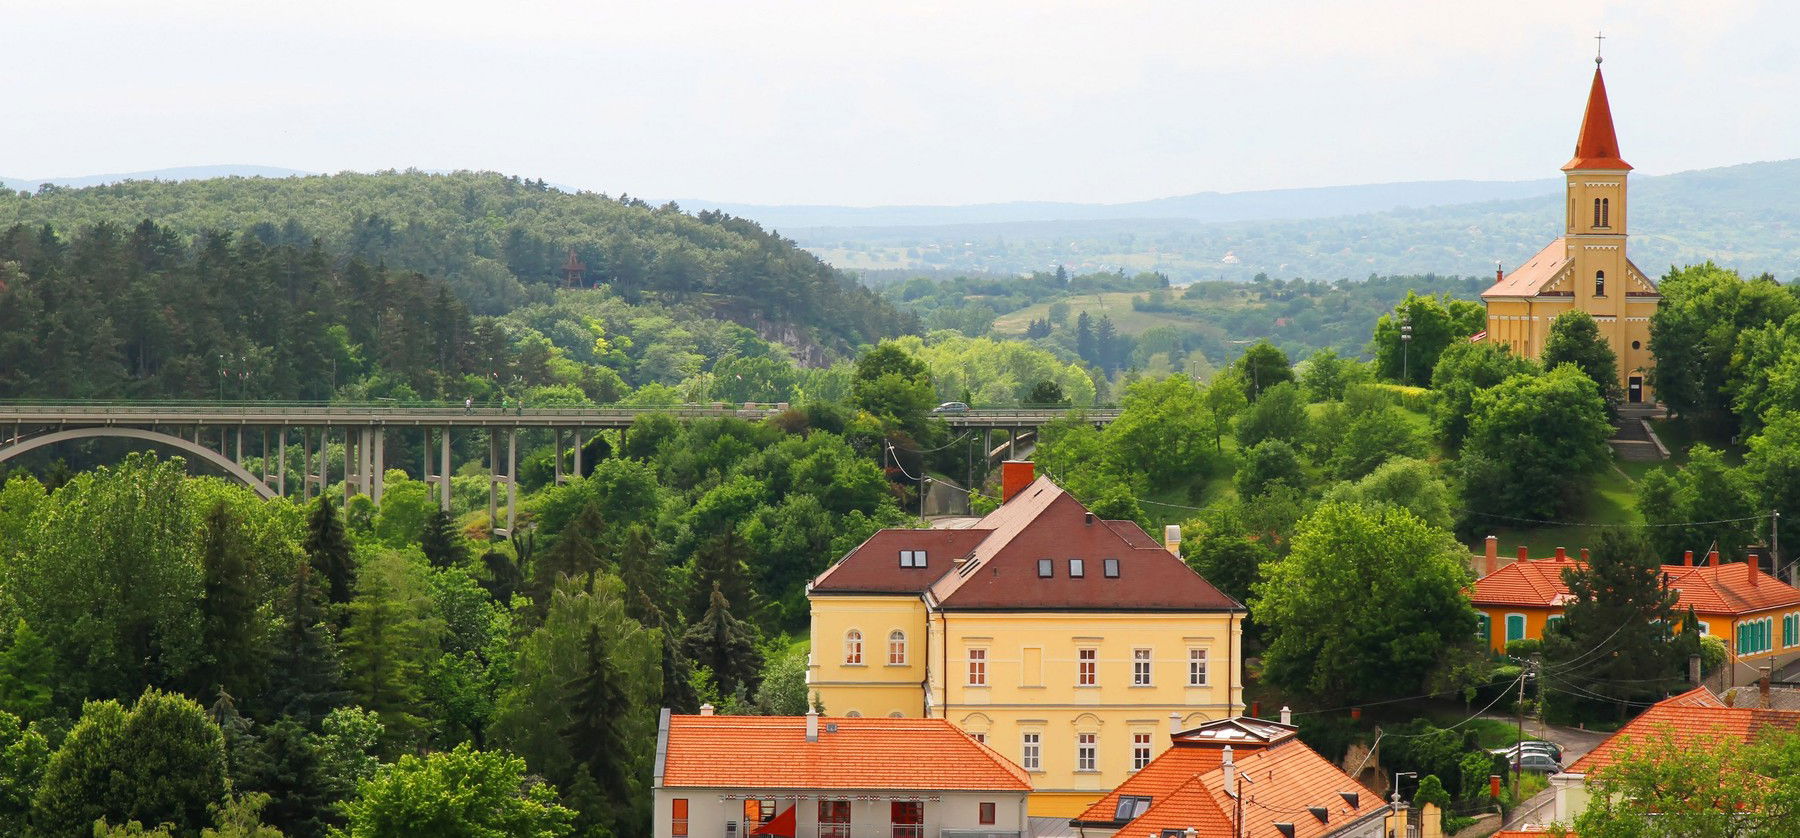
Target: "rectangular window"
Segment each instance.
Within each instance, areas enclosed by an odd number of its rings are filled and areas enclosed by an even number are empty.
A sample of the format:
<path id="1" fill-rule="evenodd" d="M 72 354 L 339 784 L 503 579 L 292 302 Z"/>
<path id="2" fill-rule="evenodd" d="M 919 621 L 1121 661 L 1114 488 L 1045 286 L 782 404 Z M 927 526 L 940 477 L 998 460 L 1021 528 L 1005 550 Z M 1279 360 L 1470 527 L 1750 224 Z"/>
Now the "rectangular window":
<path id="1" fill-rule="evenodd" d="M 1515 640 L 1525 639 L 1526 633 L 1526 617 L 1522 614 L 1508 614 L 1505 619 L 1506 633 L 1506 641 L 1509 643 Z"/>
<path id="2" fill-rule="evenodd" d="M 891 801 L 892 838 L 922 838 L 924 818 L 922 801 Z"/>
<path id="3" fill-rule="evenodd" d="M 1070 578 L 1083 578 L 1085 573 L 1084 566 L 1084 560 L 1077 558 L 1070 558 L 1068 564 Z"/>
<path id="4" fill-rule="evenodd" d="M 1151 796 L 1121 795 L 1118 799 L 1115 810 L 1115 821 L 1123 822 L 1133 820 L 1142 815 L 1149 807 L 1152 801 Z"/>
<path id="5" fill-rule="evenodd" d="M 1097 650 L 1090 648 L 1078 649 L 1078 673 L 1077 686 L 1094 686 L 1097 682 Z"/>
<path id="6" fill-rule="evenodd" d="M 1041 578 L 1051 578 L 1053 575 L 1053 559 L 1038 559 L 1038 576 Z"/>
<path id="7" fill-rule="evenodd" d="M 688 800 L 684 798 L 676 798 L 671 800 L 671 835 L 677 838 L 685 838 L 689 833 L 689 826 Z"/>
<path id="8" fill-rule="evenodd" d="M 978 743 L 985 744 L 986 742 L 986 736 L 985 732 L 973 732 L 969 734 L 972 739 Z"/>
<path id="9" fill-rule="evenodd" d="M 767 800 L 746 799 L 743 803 L 743 818 L 747 828 L 746 832 L 752 831 L 756 828 L 766 824 L 775 816 L 775 801 L 771 799 Z"/>
<path id="10" fill-rule="evenodd" d="M 1037 771 L 1041 769 L 1041 735 L 1037 733 L 1023 733 L 1020 766 L 1026 771 Z"/>
<path id="11" fill-rule="evenodd" d="M 1151 759 L 1151 743 L 1152 735 L 1148 733 L 1133 733 L 1132 770 L 1141 770 L 1147 766 Z"/>
<path id="12" fill-rule="evenodd" d="M 983 686 L 987 685 L 986 654 L 987 649 L 977 648 L 970 648 L 968 652 L 968 686 Z"/>
<path id="13" fill-rule="evenodd" d="M 979 805 L 979 825 L 994 825 L 996 822 L 996 804 L 992 802 L 981 802 Z"/>
<path id="14" fill-rule="evenodd" d="M 1189 678 L 1188 685 L 1194 687 L 1206 686 L 1208 682 L 1208 653 L 1206 649 L 1198 648 L 1190 648 L 1188 659 L 1189 666 L 1188 671 Z"/>
<path id="15" fill-rule="evenodd" d="M 849 800 L 818 800 L 818 838 L 851 838 L 851 808 Z"/>
<path id="16" fill-rule="evenodd" d="M 1106 578 L 1118 578 L 1120 575 L 1119 559 L 1114 558 L 1103 559 L 1103 573 Z"/>
<path id="17" fill-rule="evenodd" d="M 1133 686 L 1150 686 L 1152 682 L 1152 649 L 1133 649 Z"/>
<path id="18" fill-rule="evenodd" d="M 1077 771 L 1096 771 L 1097 734 L 1089 733 L 1078 734 L 1077 749 Z"/>

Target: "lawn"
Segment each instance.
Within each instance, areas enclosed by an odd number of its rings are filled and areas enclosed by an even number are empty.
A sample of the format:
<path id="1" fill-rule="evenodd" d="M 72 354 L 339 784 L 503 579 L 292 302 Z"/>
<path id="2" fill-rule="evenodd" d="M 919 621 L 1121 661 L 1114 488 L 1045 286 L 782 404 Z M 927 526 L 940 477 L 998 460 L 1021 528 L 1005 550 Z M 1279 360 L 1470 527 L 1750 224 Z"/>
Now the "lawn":
<path id="1" fill-rule="evenodd" d="M 1132 298 L 1148 298 L 1149 292 L 1104 292 L 1075 295 L 1062 300 L 1069 305 L 1069 322 L 1071 326 L 1084 311 L 1097 323 L 1102 315 L 1107 316 L 1121 333 L 1134 336 L 1159 326 L 1170 326 L 1192 329 L 1198 321 L 1180 314 L 1163 312 L 1142 312 L 1132 309 Z M 995 320 L 993 330 L 997 335 L 1022 335 L 1032 320 L 1047 319 L 1051 303 L 1044 302 L 1002 315 Z"/>
<path id="2" fill-rule="evenodd" d="M 1482 539 L 1491 534 L 1498 537 L 1502 556 L 1513 556 L 1519 544 L 1527 546 L 1532 557 L 1541 558 L 1552 555 L 1556 547 L 1565 547 L 1572 554 L 1592 541 L 1597 525 L 1635 525 L 1643 521 L 1635 507 L 1636 478 L 1656 464 L 1625 463 L 1615 460 L 1614 464 L 1597 474 L 1588 494 L 1588 507 L 1575 517 L 1579 523 L 1537 525 L 1493 519 L 1493 525 L 1477 532 L 1471 550 L 1479 555 L 1483 550 Z"/>

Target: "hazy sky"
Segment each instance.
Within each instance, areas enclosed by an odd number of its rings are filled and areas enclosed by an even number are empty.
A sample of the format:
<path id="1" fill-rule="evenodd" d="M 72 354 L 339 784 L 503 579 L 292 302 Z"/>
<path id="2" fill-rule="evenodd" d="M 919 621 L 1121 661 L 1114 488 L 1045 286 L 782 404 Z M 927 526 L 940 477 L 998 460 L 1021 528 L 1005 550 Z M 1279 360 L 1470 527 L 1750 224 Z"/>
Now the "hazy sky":
<path id="1" fill-rule="evenodd" d="M 0 0 L 0 175 L 46 177 L 233 162 L 322 170 L 487 168 L 617 194 L 765 203 L 954 203 L 1038 199 L 1111 202 L 1199 192 L 1445 178 L 1520 179 L 1552 176 L 1569 156 L 1592 66 L 1595 30 L 1607 31 L 1605 67 L 1624 157 L 1648 174 L 1800 155 L 1800 62 L 1794 58 L 1800 3 L 1739 1 L 1429 0 L 1169 2 L 1020 0 L 506 2 L 310 0 L 283 2 Z"/>

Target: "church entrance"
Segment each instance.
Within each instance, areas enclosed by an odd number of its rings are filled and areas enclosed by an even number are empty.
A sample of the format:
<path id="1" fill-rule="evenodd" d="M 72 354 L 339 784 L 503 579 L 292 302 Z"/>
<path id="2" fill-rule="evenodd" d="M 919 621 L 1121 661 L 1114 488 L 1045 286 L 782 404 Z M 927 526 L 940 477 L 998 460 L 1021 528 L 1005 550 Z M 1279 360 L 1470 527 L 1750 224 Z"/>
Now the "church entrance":
<path id="1" fill-rule="evenodd" d="M 1643 378 L 1640 376 L 1631 376 L 1628 380 L 1628 403 L 1637 404 L 1642 402 Z"/>

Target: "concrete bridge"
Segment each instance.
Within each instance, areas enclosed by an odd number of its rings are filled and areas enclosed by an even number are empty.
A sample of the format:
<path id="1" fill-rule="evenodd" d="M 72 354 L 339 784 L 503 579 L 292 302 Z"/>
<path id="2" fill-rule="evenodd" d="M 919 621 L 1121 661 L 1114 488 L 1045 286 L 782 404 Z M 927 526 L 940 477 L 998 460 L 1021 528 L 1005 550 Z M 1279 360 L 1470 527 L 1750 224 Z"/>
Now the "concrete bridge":
<path id="1" fill-rule="evenodd" d="M 323 492 L 335 475 L 344 480 L 345 499 L 360 493 L 380 503 L 389 432 L 421 434 L 421 479 L 436 487 L 440 506 L 449 510 L 452 434 L 484 432 L 488 440 L 489 514 L 496 525 L 502 485 L 506 496 L 507 526 L 494 528 L 497 535 L 509 534 L 515 521 L 519 430 L 549 430 L 553 439 L 555 479 L 583 472 L 581 445 L 586 433 L 606 428 L 626 432 L 641 415 L 666 414 L 682 420 L 729 417 L 761 422 L 787 409 L 781 404 L 728 404 L 590 408 L 568 407 L 537 408 L 447 405 L 272 403 L 73 402 L 69 403 L 0 403 L 0 462 L 43 447 L 82 439 L 121 438 L 167 446 L 212 464 L 267 498 L 289 495 L 291 481 L 303 500 Z M 933 414 L 954 429 L 980 432 L 990 440 L 996 431 L 1006 431 L 1008 442 L 1072 411 L 1058 408 L 1007 408 Z M 1103 426 L 1118 417 L 1117 409 L 1085 411 L 1086 418 Z M 300 446 L 302 467 L 298 475 L 288 474 L 288 445 Z M 326 452 L 334 440 L 343 443 L 342 462 L 335 474 Z M 261 460 L 260 474 L 244 468 L 248 440 L 248 454 Z"/>

